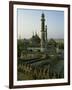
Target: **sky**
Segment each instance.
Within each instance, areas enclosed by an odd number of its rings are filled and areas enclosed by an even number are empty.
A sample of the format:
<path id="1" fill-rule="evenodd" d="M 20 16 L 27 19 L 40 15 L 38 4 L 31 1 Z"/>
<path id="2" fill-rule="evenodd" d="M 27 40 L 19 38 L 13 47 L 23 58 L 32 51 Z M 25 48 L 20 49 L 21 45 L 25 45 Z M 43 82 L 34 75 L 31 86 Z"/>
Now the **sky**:
<path id="1" fill-rule="evenodd" d="M 47 37 L 48 39 L 52 38 L 57 39 L 64 39 L 64 11 L 50 10 L 40 10 L 26 9 L 20 9 L 22 8 L 19 9 L 18 7 L 17 12 L 17 26 L 18 38 L 20 38 L 25 39 L 23 38 L 27 39 L 31 38 L 34 32 L 35 35 L 36 31 L 40 38 L 41 36 L 41 14 L 44 13 L 45 17 L 45 25 L 47 25 L 47 35 L 48 33 Z"/>

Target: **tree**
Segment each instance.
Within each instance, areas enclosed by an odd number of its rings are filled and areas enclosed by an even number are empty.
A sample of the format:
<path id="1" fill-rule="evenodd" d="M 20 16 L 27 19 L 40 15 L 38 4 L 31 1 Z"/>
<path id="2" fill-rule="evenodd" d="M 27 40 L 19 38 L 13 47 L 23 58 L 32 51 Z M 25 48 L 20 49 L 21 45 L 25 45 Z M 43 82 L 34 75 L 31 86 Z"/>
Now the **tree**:
<path id="1" fill-rule="evenodd" d="M 58 42 L 57 45 L 59 48 L 60 49 L 64 49 L 64 42 Z"/>
<path id="2" fill-rule="evenodd" d="M 21 55 L 21 53 L 24 47 L 24 43 L 23 40 L 18 40 L 17 43 L 17 51 L 18 49 L 17 54 L 19 58 Z"/>
<path id="3" fill-rule="evenodd" d="M 64 49 L 64 43 L 60 43 L 59 47 L 60 49 Z"/>
<path id="4" fill-rule="evenodd" d="M 50 39 L 48 43 L 50 45 L 52 45 L 56 47 L 57 44 L 54 39 Z"/>

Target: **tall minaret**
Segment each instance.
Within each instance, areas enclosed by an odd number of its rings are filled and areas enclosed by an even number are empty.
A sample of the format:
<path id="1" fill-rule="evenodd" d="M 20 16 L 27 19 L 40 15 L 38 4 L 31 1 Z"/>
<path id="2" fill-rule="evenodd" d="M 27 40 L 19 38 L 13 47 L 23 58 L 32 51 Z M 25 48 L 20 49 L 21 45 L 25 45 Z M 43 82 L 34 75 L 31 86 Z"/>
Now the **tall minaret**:
<path id="1" fill-rule="evenodd" d="M 41 18 L 41 51 L 44 52 L 45 50 L 45 44 L 46 40 L 45 33 L 46 35 L 45 30 L 45 18 L 44 13 L 42 13 Z"/>
<path id="2" fill-rule="evenodd" d="M 46 36 L 45 34 L 46 40 L 47 42 L 47 24 L 45 27 Z"/>
<path id="3" fill-rule="evenodd" d="M 47 51 L 47 24 L 45 27 L 45 47 Z"/>

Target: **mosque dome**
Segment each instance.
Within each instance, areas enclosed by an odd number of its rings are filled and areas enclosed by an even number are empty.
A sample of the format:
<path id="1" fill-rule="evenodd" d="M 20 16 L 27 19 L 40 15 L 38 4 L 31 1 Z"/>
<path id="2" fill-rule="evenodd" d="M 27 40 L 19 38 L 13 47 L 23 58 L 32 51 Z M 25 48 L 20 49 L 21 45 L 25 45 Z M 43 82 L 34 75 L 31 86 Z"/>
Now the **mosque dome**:
<path id="1" fill-rule="evenodd" d="M 33 47 L 40 47 L 40 41 L 41 41 L 38 35 L 37 34 L 37 33 L 31 37 L 30 41 L 30 45 Z"/>
<path id="2" fill-rule="evenodd" d="M 37 42 L 35 43 L 40 43 L 40 39 L 38 35 L 37 36 L 37 32 L 35 35 L 33 35 L 31 39 L 32 43 Z"/>

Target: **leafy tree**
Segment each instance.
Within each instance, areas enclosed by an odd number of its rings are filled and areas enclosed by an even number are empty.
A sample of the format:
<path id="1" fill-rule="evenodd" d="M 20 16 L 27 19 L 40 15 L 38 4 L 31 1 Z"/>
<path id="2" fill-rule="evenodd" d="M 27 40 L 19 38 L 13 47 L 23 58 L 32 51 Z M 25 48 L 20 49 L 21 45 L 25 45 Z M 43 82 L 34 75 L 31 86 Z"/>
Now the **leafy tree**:
<path id="1" fill-rule="evenodd" d="M 60 43 L 59 47 L 60 49 L 64 49 L 64 43 Z"/>
<path id="2" fill-rule="evenodd" d="M 57 45 L 59 48 L 60 49 L 64 49 L 64 43 L 62 42 L 58 42 Z"/>
<path id="3" fill-rule="evenodd" d="M 24 47 L 24 42 L 22 40 L 18 40 L 17 43 L 17 48 L 18 52 L 17 50 L 18 56 L 19 58 L 21 55 L 21 53 Z"/>
<path id="4" fill-rule="evenodd" d="M 54 39 L 50 39 L 48 43 L 50 45 L 52 45 L 56 47 L 57 44 Z"/>

